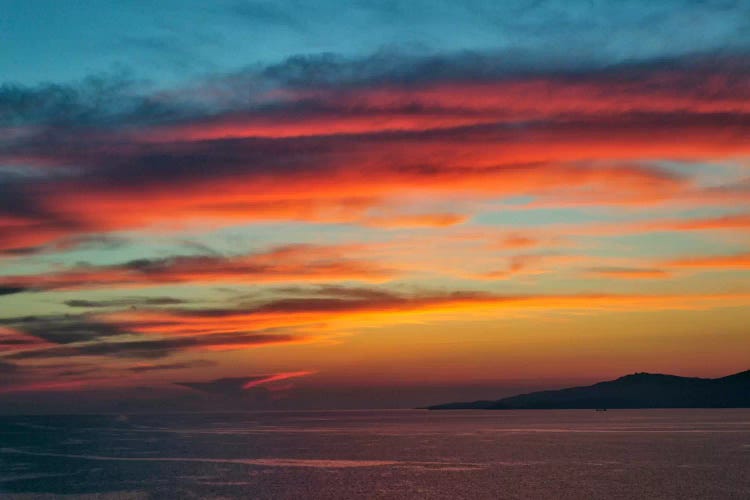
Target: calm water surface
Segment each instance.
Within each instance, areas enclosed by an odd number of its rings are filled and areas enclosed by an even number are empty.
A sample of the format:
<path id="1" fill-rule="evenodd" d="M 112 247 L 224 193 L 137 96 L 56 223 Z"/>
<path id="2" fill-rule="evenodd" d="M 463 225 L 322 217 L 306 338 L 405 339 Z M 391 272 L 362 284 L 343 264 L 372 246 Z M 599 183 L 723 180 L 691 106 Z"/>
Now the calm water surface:
<path id="1" fill-rule="evenodd" d="M 484 411 L 413 411 L 386 411 L 216 414 L 48 416 L 0 417 L 0 497 L 10 499 L 63 498 L 106 499 L 207 499 L 264 498 L 521 499 L 605 499 L 750 499 L 750 410 Z"/>

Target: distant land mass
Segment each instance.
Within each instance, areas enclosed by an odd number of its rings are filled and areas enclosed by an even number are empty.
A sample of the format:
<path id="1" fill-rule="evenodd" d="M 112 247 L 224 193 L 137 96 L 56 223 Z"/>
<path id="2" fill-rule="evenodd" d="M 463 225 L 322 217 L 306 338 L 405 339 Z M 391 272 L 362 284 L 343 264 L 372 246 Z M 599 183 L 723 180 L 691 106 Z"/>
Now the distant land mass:
<path id="1" fill-rule="evenodd" d="M 469 409 L 599 409 L 674 408 L 750 408 L 750 369 L 736 374 L 714 379 L 687 377 L 661 374 L 639 373 L 624 376 L 614 380 L 597 383 L 593 385 L 523 394 L 494 401 L 459 402 L 443 404 L 427 407 L 432 410 Z"/>

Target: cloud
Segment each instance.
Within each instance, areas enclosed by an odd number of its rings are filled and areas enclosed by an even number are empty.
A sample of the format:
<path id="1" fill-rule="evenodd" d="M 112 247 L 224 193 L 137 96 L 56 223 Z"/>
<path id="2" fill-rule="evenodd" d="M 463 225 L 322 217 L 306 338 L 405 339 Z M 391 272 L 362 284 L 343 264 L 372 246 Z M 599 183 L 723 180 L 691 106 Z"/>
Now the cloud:
<path id="1" fill-rule="evenodd" d="M 296 58 L 279 65 L 215 78 L 189 88 L 139 96 L 129 83 L 85 83 L 79 87 L 5 88 L 0 98 L 7 111 L 1 161 L 33 166 L 42 174 L 14 179 L 0 206 L 0 248 L 11 253 L 46 246 L 59 239 L 135 228 L 173 227 L 208 220 L 221 224 L 282 220 L 355 223 L 389 227 L 408 225 L 442 227 L 463 221 L 461 214 L 401 214 L 399 203 L 414 191 L 439 196 L 446 193 L 471 199 L 526 195 L 548 204 L 643 204 L 689 199 L 720 203 L 729 193 L 700 189 L 688 178 L 641 163 L 653 159 L 702 160 L 748 155 L 747 133 L 750 69 L 746 56 L 696 56 L 567 71 L 523 70 L 495 54 L 459 54 L 431 57 L 384 53 L 357 60 L 324 57 Z M 377 215 L 386 206 L 393 215 Z M 730 195 L 747 199 L 747 193 L 735 192 Z"/>
<path id="2" fill-rule="evenodd" d="M 170 297 L 132 297 L 123 299 L 103 300 L 96 301 L 81 299 L 73 299 L 63 302 L 71 308 L 103 308 L 147 306 L 165 306 L 187 304 L 187 300 Z"/>
<path id="3" fill-rule="evenodd" d="M 506 267 L 476 274 L 470 274 L 467 276 L 474 279 L 489 280 L 503 280 L 521 276 L 528 276 L 541 275 L 549 272 L 552 270 L 558 270 L 564 265 L 584 260 L 581 256 L 560 254 L 533 254 L 519 254 L 510 256 Z M 506 242 L 501 242 L 500 248 L 505 248 L 504 243 Z"/>
<path id="4" fill-rule="evenodd" d="M 283 372 L 263 377 L 259 379 L 252 379 L 247 381 L 242 387 L 243 390 L 247 390 L 262 385 L 289 379 L 307 376 L 317 373 L 313 371 L 296 371 L 294 372 Z"/>
<path id="5" fill-rule="evenodd" d="M 69 363 L 57 365 L 30 365 L 14 363 L 0 358 L 0 393 L 40 389 L 48 384 L 60 383 L 63 387 L 70 381 L 65 379 L 93 373 L 99 368 L 87 367 L 73 363 Z"/>
<path id="6" fill-rule="evenodd" d="M 528 242 L 530 246 L 535 246 L 531 243 L 544 244 L 557 244 L 564 238 L 569 239 L 576 236 L 608 237 L 656 233 L 703 232 L 729 231 L 750 228 L 750 215 L 743 213 L 730 214 L 708 217 L 697 216 L 677 218 L 662 218 L 652 217 L 642 220 L 625 220 L 614 222 L 572 223 L 552 223 L 539 227 L 534 227 L 534 235 L 519 234 L 521 243 Z M 729 198 L 727 201 L 733 209 L 735 202 L 742 203 L 738 200 Z M 497 248 L 512 248 L 512 244 L 508 246 L 502 240 Z"/>
<path id="7" fill-rule="evenodd" d="M 266 345 L 299 342 L 306 340 L 304 336 L 296 336 L 288 334 L 270 333 L 248 333 L 235 332 L 227 334 L 218 334 L 164 338 L 149 338 L 141 337 L 137 340 L 103 341 L 90 342 L 23 350 L 7 354 L 5 358 L 18 360 L 31 359 L 68 358 L 79 356 L 108 356 L 124 358 L 151 359 L 161 358 L 185 350 L 206 350 L 211 351 L 222 350 L 245 349 Z"/>
<path id="8" fill-rule="evenodd" d="M 750 214 L 734 214 L 715 217 L 705 218 L 697 218 L 685 220 L 663 221 L 657 221 L 645 225 L 645 229 L 658 230 L 658 229 L 672 231 L 690 231 L 713 230 L 750 228 Z"/>
<path id="9" fill-rule="evenodd" d="M 57 373 L 57 376 L 64 377 L 76 377 L 100 372 L 102 370 L 99 368 L 93 367 L 91 368 L 67 369 Z"/>
<path id="10" fill-rule="evenodd" d="M 634 294 L 551 294 L 503 295 L 477 291 L 457 291 L 450 293 L 423 292 L 403 294 L 390 291 L 370 292 L 354 289 L 351 294 L 344 289 L 313 289 L 306 293 L 294 290 L 290 296 L 254 304 L 242 304 L 219 308 L 125 311 L 108 315 L 104 318 L 143 335 L 169 335 L 178 337 L 221 333 L 226 336 L 255 329 L 290 329 L 311 333 L 311 340 L 325 336 L 326 332 L 357 330 L 364 328 L 435 319 L 497 317 L 529 310 L 570 310 L 595 312 L 621 310 L 707 309 L 732 305 L 747 304 L 747 294 L 688 294 L 684 295 Z"/>
<path id="11" fill-rule="evenodd" d="M 0 324 L 0 354 L 13 351 L 39 347 L 48 345 L 48 342 L 32 335 L 25 334 L 15 329 L 11 328 L 5 327 Z"/>
<path id="12" fill-rule="evenodd" d="M 86 387 L 89 383 L 83 380 L 70 380 L 66 381 L 43 381 L 0 387 L 0 393 L 36 392 L 59 391 L 77 391 Z"/>
<path id="13" fill-rule="evenodd" d="M 0 286 L 16 292 L 125 286 L 155 286 L 179 283 L 233 282 L 238 283 L 282 282 L 293 281 L 312 282 L 345 280 L 384 281 L 396 275 L 396 271 L 368 261 L 346 256 L 364 247 L 356 245 L 333 246 L 300 244 L 276 247 L 269 250 L 242 256 L 219 256 L 215 255 L 183 256 L 155 259 L 137 259 L 119 265 L 101 266 L 81 265 L 68 270 L 54 273 L 0 277 Z M 140 305 L 167 305 L 171 299 L 157 298 L 153 299 L 141 299 Z M 108 302 L 97 304 L 79 300 L 68 301 L 70 307 L 100 307 Z M 137 300 L 119 300 L 119 305 L 138 305 Z"/>
<path id="14" fill-rule="evenodd" d="M 264 376 L 257 376 L 255 377 L 244 377 L 224 378 L 206 382 L 176 382 L 177 385 L 204 392 L 226 395 L 241 394 L 244 384 L 251 380 L 259 380 Z"/>
<path id="15" fill-rule="evenodd" d="M 447 213 L 436 213 L 432 214 L 394 215 L 370 216 L 362 219 L 361 223 L 368 226 L 392 229 L 422 227 L 445 227 L 457 225 L 467 221 L 468 217 L 463 215 Z"/>
<path id="16" fill-rule="evenodd" d="M 665 264 L 675 267 L 693 269 L 750 269 L 750 253 L 739 253 L 741 254 L 727 255 L 700 256 L 680 258 L 669 261 Z"/>
<path id="17" fill-rule="evenodd" d="M 655 261 L 650 265 L 639 264 L 635 265 L 599 266 L 584 268 L 583 272 L 589 275 L 609 278 L 630 279 L 662 279 L 669 278 L 680 272 L 695 270 L 728 270 L 732 269 L 739 270 L 750 269 L 750 254 L 741 254 L 691 256 Z M 708 229 L 715 229 L 712 225 Z M 702 228 L 703 224 L 697 225 Z"/>
<path id="18" fill-rule="evenodd" d="M 0 85 L 0 125 L 14 131 L 23 138 L 35 133 L 42 135 L 47 134 L 52 130 L 61 132 L 50 127 L 80 128 L 89 126 L 103 128 L 115 127 L 124 124 L 136 124 L 153 123 L 166 118 L 185 115 L 183 106 L 172 106 L 166 101 L 153 97 L 140 94 L 140 83 L 119 74 L 86 77 L 77 84 L 65 84 L 47 83 L 34 86 L 25 86 L 7 83 Z"/>
<path id="19" fill-rule="evenodd" d="M 531 310 L 562 310 L 596 312 L 626 310 L 706 309 L 748 304 L 748 294 L 687 294 L 681 295 L 637 294 L 556 294 L 505 295 L 476 291 L 398 293 L 391 290 L 324 286 L 289 290 L 289 296 L 248 304 L 239 302 L 222 308 L 167 308 L 114 311 L 97 315 L 57 316 L 5 319 L 2 323 L 10 332 L 11 338 L 36 339 L 38 343 L 5 345 L 3 360 L 71 358 L 85 356 L 106 356 L 131 359 L 156 359 L 186 351 L 209 351 L 247 349 L 267 345 L 317 341 L 336 332 L 419 321 L 475 318 L 494 318 Z"/>
<path id="20" fill-rule="evenodd" d="M 294 372 L 284 372 L 268 375 L 257 375 L 246 377 L 237 377 L 225 378 L 204 382 L 178 382 L 175 384 L 203 392 L 226 395 L 240 395 L 245 391 L 265 385 L 284 380 L 312 375 L 315 371 L 296 371 Z"/>
<path id="21" fill-rule="evenodd" d="M 43 315 L 39 316 L 13 317 L 0 319 L 0 326 L 13 331 L 18 332 L 27 337 L 31 337 L 55 344 L 66 344 L 96 340 L 107 337 L 119 336 L 125 332 L 116 325 L 100 321 L 87 315 Z"/>
<path id="22" fill-rule="evenodd" d="M 204 360 L 196 360 L 194 361 L 179 362 L 158 364 L 140 364 L 127 368 L 128 371 L 136 373 L 140 373 L 158 371 L 164 371 L 179 370 L 192 368 L 216 366 L 215 362 Z"/>
<path id="23" fill-rule="evenodd" d="M 285 287 L 281 287 L 277 291 L 288 297 L 299 298 L 325 298 L 344 299 L 366 301 L 387 301 L 397 299 L 400 295 L 386 288 L 358 287 L 334 285 L 328 285 Z"/>
<path id="24" fill-rule="evenodd" d="M 78 315 L 55 315 L 20 317 L 0 319 L 0 326 L 6 330 L 0 331 L 0 350 L 7 359 L 38 359 L 83 356 L 105 356 L 152 359 L 164 357 L 183 350 L 211 350 L 244 349 L 267 344 L 305 341 L 305 336 L 288 334 L 256 328 L 249 332 L 232 331 L 224 334 L 221 329 L 190 336 L 161 338 L 151 335 L 143 336 L 130 324 L 113 321 L 106 316 Z M 149 326 L 158 326 L 157 322 Z"/>
<path id="25" fill-rule="evenodd" d="M 543 242 L 539 237 L 520 233 L 512 233 L 502 238 L 497 246 L 502 249 L 521 249 L 539 246 Z"/>
<path id="26" fill-rule="evenodd" d="M 637 279 L 664 278 L 671 276 L 667 270 L 656 268 L 632 267 L 594 267 L 587 270 L 588 273 L 600 276 L 614 278 Z"/>

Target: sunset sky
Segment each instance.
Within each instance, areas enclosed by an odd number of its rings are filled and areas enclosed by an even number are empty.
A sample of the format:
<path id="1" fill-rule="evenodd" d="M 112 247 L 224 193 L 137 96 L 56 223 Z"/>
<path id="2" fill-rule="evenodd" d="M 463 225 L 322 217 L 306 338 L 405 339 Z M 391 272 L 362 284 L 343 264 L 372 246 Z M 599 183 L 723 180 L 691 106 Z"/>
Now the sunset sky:
<path id="1" fill-rule="evenodd" d="M 478 0 L 474 1 L 114 1 L 0 0 L 0 411 L 144 408 L 252 408 L 405 407 L 463 399 L 496 398 L 517 391 L 599 381 L 642 370 L 712 378 L 750 368 L 750 3 L 739 1 Z"/>

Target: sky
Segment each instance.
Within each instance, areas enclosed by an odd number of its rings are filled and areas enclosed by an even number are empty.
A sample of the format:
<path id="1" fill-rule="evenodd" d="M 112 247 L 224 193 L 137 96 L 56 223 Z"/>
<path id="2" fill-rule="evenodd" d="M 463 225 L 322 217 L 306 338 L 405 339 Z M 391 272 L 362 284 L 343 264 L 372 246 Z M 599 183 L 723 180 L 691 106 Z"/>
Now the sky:
<path id="1" fill-rule="evenodd" d="M 492 399 L 524 391 L 594 382 L 642 371 L 714 377 L 750 369 L 750 4 L 739 0 L 621 1 L 588 0 L 424 1 L 92 1 L 0 0 L 0 412 L 357 408 L 411 407 L 457 400 Z"/>

